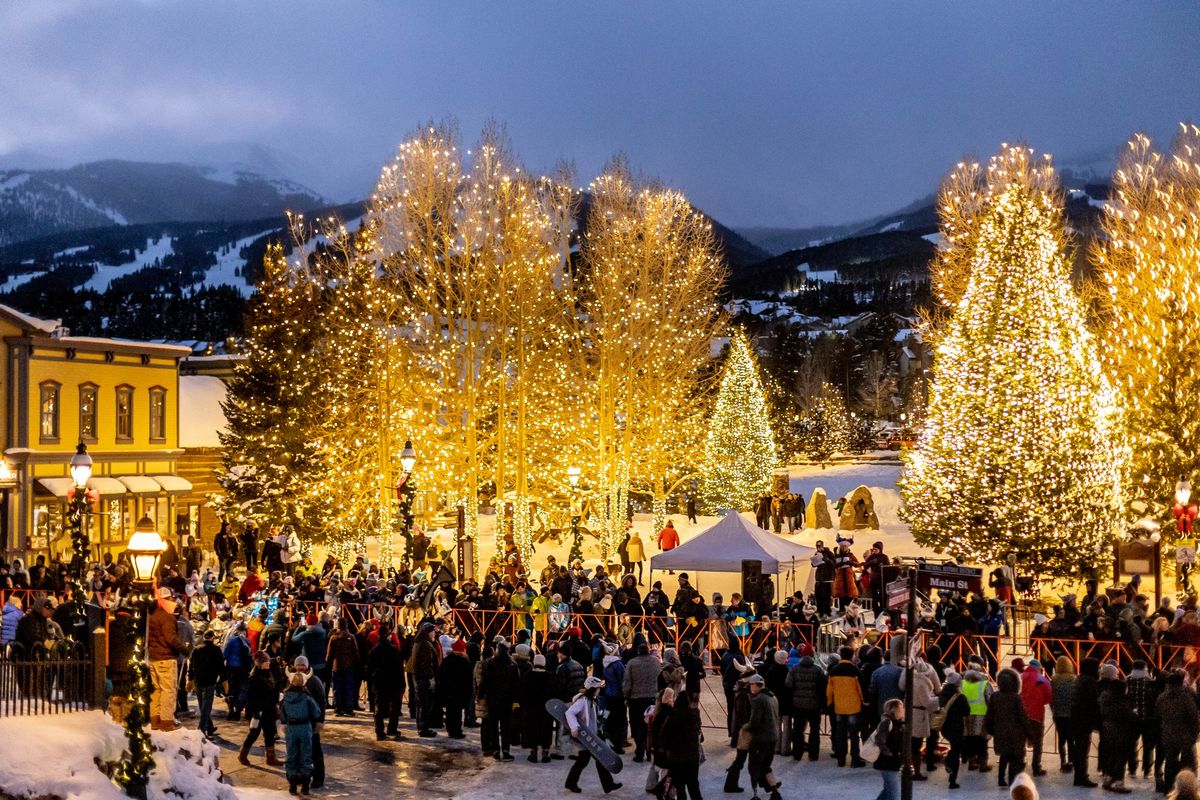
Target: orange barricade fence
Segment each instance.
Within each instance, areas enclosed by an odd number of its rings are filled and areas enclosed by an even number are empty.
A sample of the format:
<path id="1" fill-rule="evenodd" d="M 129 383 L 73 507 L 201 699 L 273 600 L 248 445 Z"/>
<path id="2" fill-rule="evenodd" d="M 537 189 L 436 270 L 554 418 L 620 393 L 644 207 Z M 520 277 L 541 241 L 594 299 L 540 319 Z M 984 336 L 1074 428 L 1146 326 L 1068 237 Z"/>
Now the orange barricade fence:
<path id="1" fill-rule="evenodd" d="M 1157 671 L 1191 667 L 1197 663 L 1199 651 L 1195 645 L 1161 644 L 1131 644 L 1115 641 L 1095 641 L 1083 639 L 1064 639 L 1036 637 L 1030 639 L 1030 646 L 1033 653 L 1047 668 L 1051 668 L 1057 658 L 1065 656 L 1072 662 L 1077 671 L 1082 660 L 1091 657 L 1101 662 L 1112 660 L 1127 672 L 1134 660 L 1142 660 Z"/>

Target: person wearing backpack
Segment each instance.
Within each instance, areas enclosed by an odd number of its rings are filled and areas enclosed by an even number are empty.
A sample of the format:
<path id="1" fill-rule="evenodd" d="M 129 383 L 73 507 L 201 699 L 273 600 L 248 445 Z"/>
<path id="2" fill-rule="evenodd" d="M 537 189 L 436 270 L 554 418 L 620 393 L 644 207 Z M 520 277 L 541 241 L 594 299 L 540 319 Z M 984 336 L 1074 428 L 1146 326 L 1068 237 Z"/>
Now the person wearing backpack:
<path id="1" fill-rule="evenodd" d="M 871 750 L 877 751 L 873 760 L 873 768 L 879 772 L 882 780 L 882 789 L 876 800 L 900 800 L 900 770 L 903 763 L 904 748 L 909 744 L 905 741 L 904 720 L 905 711 L 903 700 L 891 699 L 884 704 L 881 721 L 869 741 L 864 747 L 867 756 L 872 755 Z"/>
<path id="2" fill-rule="evenodd" d="M 941 736 L 947 741 L 949 748 L 945 761 L 949 782 L 948 788 L 954 789 L 960 788 L 957 779 L 961 763 L 966 718 L 970 715 L 970 704 L 961 691 L 962 675 L 956 672 L 951 672 L 946 675 L 946 679 L 939 697 L 941 723 L 939 729 Z"/>

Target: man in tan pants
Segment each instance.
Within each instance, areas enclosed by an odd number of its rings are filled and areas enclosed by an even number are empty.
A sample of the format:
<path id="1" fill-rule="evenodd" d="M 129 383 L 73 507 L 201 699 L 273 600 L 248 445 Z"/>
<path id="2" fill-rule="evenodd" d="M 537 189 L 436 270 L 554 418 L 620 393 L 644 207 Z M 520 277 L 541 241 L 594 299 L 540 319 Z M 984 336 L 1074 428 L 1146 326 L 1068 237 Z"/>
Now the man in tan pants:
<path id="1" fill-rule="evenodd" d="M 178 727 L 174 718 L 178 677 L 177 656 L 185 652 L 186 648 L 179 640 L 175 615 L 176 602 L 170 589 L 164 587 L 158 590 L 157 604 L 148 621 L 147 650 L 153 693 L 149 712 L 152 730 L 173 731 Z"/>

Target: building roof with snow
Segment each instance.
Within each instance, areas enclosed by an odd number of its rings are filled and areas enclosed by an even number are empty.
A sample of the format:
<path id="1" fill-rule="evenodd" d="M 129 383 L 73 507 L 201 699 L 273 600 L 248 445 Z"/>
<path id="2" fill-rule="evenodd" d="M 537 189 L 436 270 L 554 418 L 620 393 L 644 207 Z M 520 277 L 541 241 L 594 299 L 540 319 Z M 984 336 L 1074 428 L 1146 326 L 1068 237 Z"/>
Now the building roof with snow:
<path id="1" fill-rule="evenodd" d="M 221 404 L 226 396 L 226 385 L 220 378 L 210 375 L 181 375 L 179 379 L 179 445 L 184 448 L 212 448 L 221 446 L 219 433 L 227 431 L 227 423 Z"/>

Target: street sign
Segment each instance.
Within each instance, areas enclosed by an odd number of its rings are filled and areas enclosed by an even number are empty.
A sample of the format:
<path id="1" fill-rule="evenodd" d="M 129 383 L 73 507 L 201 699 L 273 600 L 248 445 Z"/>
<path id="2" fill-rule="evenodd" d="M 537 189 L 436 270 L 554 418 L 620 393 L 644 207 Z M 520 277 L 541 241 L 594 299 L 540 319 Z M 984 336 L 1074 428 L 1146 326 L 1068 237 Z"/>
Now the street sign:
<path id="1" fill-rule="evenodd" d="M 919 565 L 917 576 L 918 590 L 930 597 L 935 593 L 941 591 L 957 592 L 965 596 L 969 592 L 982 593 L 982 569 L 948 564 L 942 565 Z"/>
<path id="2" fill-rule="evenodd" d="M 887 601 L 888 610 L 902 608 L 910 601 L 910 596 L 909 581 L 905 578 L 890 582 L 886 585 Z"/>

